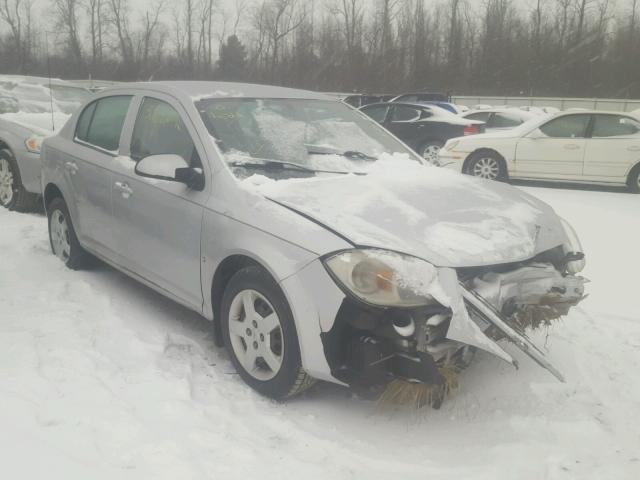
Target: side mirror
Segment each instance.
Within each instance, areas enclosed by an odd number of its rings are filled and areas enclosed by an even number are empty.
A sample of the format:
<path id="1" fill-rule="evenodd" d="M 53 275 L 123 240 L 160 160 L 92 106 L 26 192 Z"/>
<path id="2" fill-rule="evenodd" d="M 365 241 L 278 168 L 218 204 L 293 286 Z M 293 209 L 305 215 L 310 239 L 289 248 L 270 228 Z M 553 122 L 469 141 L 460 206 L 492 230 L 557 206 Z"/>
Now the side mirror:
<path id="1" fill-rule="evenodd" d="M 151 155 L 144 158 L 137 162 L 135 169 L 136 174 L 144 177 L 167 181 L 182 183 L 186 184 L 190 188 L 200 190 L 204 187 L 204 178 L 201 170 L 192 168 L 188 164 L 181 156 L 173 154 L 162 154 L 160 155 Z"/>

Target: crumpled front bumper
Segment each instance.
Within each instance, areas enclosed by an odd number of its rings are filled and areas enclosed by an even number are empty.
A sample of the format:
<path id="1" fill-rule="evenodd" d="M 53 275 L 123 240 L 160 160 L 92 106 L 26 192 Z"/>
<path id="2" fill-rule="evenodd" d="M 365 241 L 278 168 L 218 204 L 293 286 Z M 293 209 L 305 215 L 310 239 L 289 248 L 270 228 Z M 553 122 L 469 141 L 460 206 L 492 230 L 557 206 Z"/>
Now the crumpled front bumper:
<path id="1" fill-rule="evenodd" d="M 546 360 L 545 355 L 527 336 L 525 329 L 528 325 L 518 324 L 518 312 L 533 308 L 544 311 L 551 308 L 554 315 L 559 316 L 567 313 L 570 307 L 577 305 L 584 297 L 584 287 L 585 279 L 571 275 L 561 275 L 552 265 L 532 265 L 503 274 L 494 274 L 482 279 L 476 279 L 470 284 L 458 283 L 455 273 L 441 272 L 440 278 L 441 286 L 454 301 L 451 302 L 452 317 L 447 338 L 477 347 L 493 354 L 517 367 L 517 362 L 491 338 L 506 338 L 541 366 L 546 369 L 560 381 L 564 381 L 562 374 Z"/>

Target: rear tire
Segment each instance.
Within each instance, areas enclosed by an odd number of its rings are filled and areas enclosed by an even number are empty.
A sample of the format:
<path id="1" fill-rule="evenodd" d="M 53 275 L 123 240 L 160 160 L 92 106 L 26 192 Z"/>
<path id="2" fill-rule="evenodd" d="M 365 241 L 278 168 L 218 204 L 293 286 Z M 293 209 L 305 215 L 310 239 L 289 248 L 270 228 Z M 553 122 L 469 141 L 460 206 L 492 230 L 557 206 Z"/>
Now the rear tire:
<path id="1" fill-rule="evenodd" d="M 27 212 L 37 210 L 39 206 L 39 196 L 28 192 L 24 188 L 17 163 L 11 151 L 7 149 L 0 149 L 0 205 L 10 210 L 22 212 Z"/>
<path id="2" fill-rule="evenodd" d="M 634 167 L 630 173 L 627 181 L 627 185 L 631 193 L 640 193 L 640 163 Z"/>
<path id="3" fill-rule="evenodd" d="M 424 143 L 420 148 L 418 152 L 422 158 L 431 164 L 438 165 L 439 157 L 439 153 L 441 149 L 444 145 L 444 142 L 437 140 L 431 140 Z"/>
<path id="4" fill-rule="evenodd" d="M 508 178 L 508 174 L 504 160 L 500 155 L 495 152 L 489 151 L 480 151 L 472 154 L 464 173 L 480 178 L 499 181 L 506 181 Z"/>
<path id="5" fill-rule="evenodd" d="M 57 197 L 48 205 L 47 212 L 49 231 L 49 236 L 52 252 L 62 260 L 68 268 L 75 270 L 86 268 L 93 264 L 93 258 L 87 251 L 83 249 L 78 240 L 72 223 L 66 203 L 62 198 Z"/>
<path id="6" fill-rule="evenodd" d="M 302 369 L 298 339 L 293 316 L 282 290 L 266 271 L 256 266 L 250 266 L 238 271 L 230 280 L 223 295 L 221 310 L 221 325 L 224 341 L 232 361 L 241 378 L 251 387 L 259 393 L 272 399 L 283 400 L 297 395 L 314 384 L 315 380 Z"/>

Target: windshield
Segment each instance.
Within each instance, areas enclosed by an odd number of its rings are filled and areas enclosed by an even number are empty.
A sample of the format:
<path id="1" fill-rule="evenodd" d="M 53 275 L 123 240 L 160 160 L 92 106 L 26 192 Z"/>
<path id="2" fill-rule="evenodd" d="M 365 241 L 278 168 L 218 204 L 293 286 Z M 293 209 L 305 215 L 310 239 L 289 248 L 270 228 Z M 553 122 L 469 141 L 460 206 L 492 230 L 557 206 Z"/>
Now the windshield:
<path id="1" fill-rule="evenodd" d="M 363 115 L 340 102 L 334 101 L 299 99 L 262 99 L 234 98 L 230 99 L 212 99 L 199 101 L 196 105 L 209 131 L 224 154 L 228 165 L 239 166 L 243 163 L 254 166 L 256 162 L 278 162 L 292 167 L 299 166 L 308 171 L 330 171 L 340 173 L 361 170 L 364 164 L 377 160 L 381 155 L 400 153 L 416 158 L 406 147 Z"/>

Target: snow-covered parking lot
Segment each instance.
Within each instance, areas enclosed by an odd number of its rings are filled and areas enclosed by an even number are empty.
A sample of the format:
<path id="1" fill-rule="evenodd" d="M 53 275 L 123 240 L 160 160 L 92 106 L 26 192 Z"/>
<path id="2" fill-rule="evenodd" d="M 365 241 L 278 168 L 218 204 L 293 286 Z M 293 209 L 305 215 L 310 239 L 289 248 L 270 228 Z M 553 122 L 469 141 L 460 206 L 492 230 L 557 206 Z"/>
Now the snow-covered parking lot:
<path id="1" fill-rule="evenodd" d="M 285 405 L 261 398 L 239 379 L 224 351 L 213 346 L 209 323 L 106 266 L 83 272 L 68 271 L 49 251 L 45 216 L 0 211 L 0 475 L 8 479 L 287 479 L 508 479 L 640 479 L 640 281 L 640 196 L 614 192 L 521 187 L 548 202 L 577 228 L 587 254 L 588 298 L 561 323 L 535 336 L 539 344 L 546 344 L 550 358 L 568 379 L 563 385 L 513 348 L 505 347 L 520 360 L 520 371 L 484 354 L 462 375 L 461 388 L 438 410 L 376 413 L 375 403 L 359 399 L 338 387 L 322 384 Z"/>

